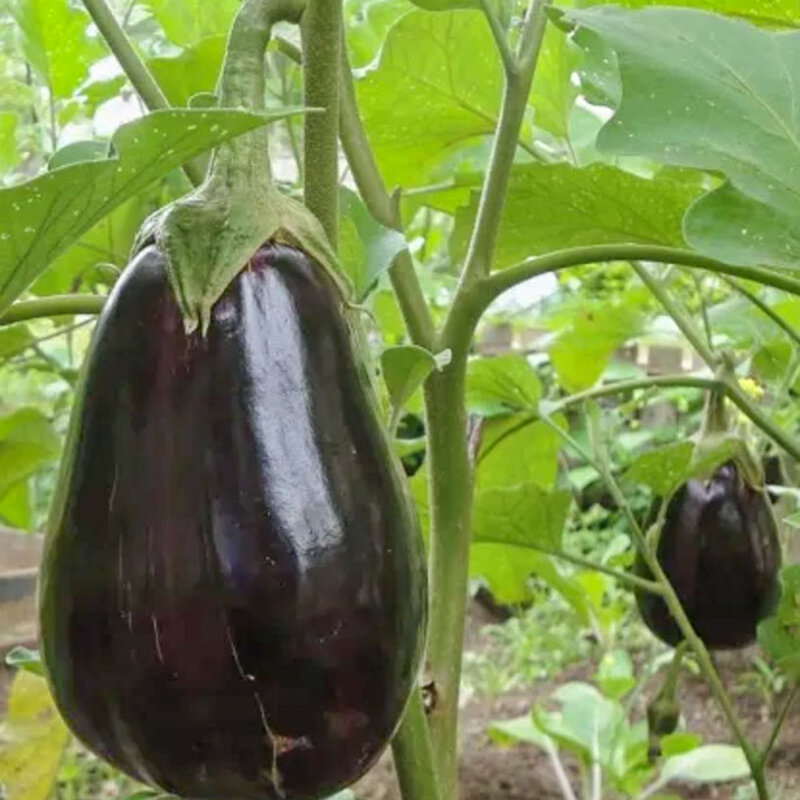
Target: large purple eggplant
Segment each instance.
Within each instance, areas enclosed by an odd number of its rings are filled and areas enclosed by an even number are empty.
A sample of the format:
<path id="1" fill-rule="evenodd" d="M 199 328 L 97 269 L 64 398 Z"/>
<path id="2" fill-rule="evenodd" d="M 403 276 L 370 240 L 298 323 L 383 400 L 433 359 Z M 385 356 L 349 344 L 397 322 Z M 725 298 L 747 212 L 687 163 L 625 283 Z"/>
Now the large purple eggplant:
<path id="1" fill-rule="evenodd" d="M 424 559 L 413 509 L 370 395 L 369 379 L 353 348 L 341 297 L 324 271 L 300 250 L 269 244 L 262 247 L 214 305 L 207 334 L 187 334 L 167 276 L 165 258 L 154 245 L 140 252 L 116 286 L 98 323 L 68 446 L 41 575 L 42 650 L 57 706 L 76 735 L 99 755 L 134 777 L 185 798 L 245 800 L 322 797 L 354 781 L 374 762 L 394 733 L 418 673 L 427 603 Z"/>
<path id="2" fill-rule="evenodd" d="M 758 622 L 773 611 L 778 593 L 777 577 L 781 558 L 776 528 L 766 493 L 748 486 L 735 464 L 731 462 L 720 466 L 707 482 L 694 479 L 681 486 L 669 503 L 657 550 L 657 558 L 678 596 L 690 622 L 707 647 L 714 649 L 740 648 L 754 642 Z M 643 620 L 653 633 L 669 645 L 676 645 L 684 638 L 663 600 L 649 592 L 637 591 L 637 601 Z M 634 570 L 645 578 L 653 577 L 639 556 Z"/>

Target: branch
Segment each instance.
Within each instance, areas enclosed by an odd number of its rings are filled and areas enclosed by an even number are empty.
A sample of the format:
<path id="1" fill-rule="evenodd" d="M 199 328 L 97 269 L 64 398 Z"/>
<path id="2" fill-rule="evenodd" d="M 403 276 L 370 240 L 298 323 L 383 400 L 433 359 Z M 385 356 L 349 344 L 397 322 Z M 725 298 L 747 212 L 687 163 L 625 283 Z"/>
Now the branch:
<path id="1" fill-rule="evenodd" d="M 688 387 L 708 390 L 720 385 L 717 379 L 686 375 L 668 375 L 615 382 L 600 386 L 553 401 L 549 411 L 551 415 L 588 400 L 618 394 L 661 387 Z M 478 464 L 484 459 L 504 440 L 541 419 L 541 413 L 537 410 L 530 411 L 530 415 L 505 431 L 488 445 L 479 455 Z"/>
<path id="2" fill-rule="evenodd" d="M 516 59 L 509 46 L 508 38 L 491 6 L 490 0 L 479 0 L 482 10 L 491 30 L 492 35 L 502 60 L 506 75 L 510 75 L 516 72 L 518 67 Z"/>
<path id="3" fill-rule="evenodd" d="M 713 370 L 718 366 L 719 357 L 711 348 L 710 343 L 705 340 L 698 330 L 692 318 L 682 305 L 678 303 L 667 289 L 662 281 L 656 278 L 638 261 L 632 261 L 631 265 L 639 277 L 664 308 L 686 338 L 709 367 Z"/>
<path id="4" fill-rule="evenodd" d="M 476 279 L 488 275 L 495 248 L 511 170 L 516 152 L 521 127 L 526 109 L 533 77 L 547 22 L 546 10 L 551 0 L 533 0 L 526 17 L 517 52 L 515 69 L 507 73 L 502 107 L 484 182 L 481 193 L 471 239 L 468 247 L 461 279 L 461 285 L 467 285 Z"/>
<path id="5" fill-rule="evenodd" d="M 512 287 L 539 275 L 585 264 L 619 261 L 649 261 L 693 267 L 755 281 L 781 289 L 795 295 L 800 295 L 800 280 L 787 274 L 761 268 L 730 265 L 690 250 L 656 245 L 623 243 L 577 247 L 556 251 L 539 256 L 531 257 L 517 264 L 494 273 L 482 282 L 480 294 L 481 311 L 503 292 Z"/>
<path id="6" fill-rule="evenodd" d="M 342 37 L 342 0 L 309 0 L 301 22 L 303 49 L 305 106 L 325 109 L 323 113 L 306 115 L 304 122 L 304 203 L 321 222 L 333 247 L 337 248 L 339 219 L 339 184 L 338 155 L 340 92 L 339 68 Z"/>
<path id="7" fill-rule="evenodd" d="M 773 726 L 769 739 L 762 752 L 761 757 L 762 768 L 767 766 L 771 755 L 778 740 L 780 732 L 797 697 L 800 692 L 800 681 L 795 681 L 789 692 L 789 694 L 785 701 Z"/>
<path id="8" fill-rule="evenodd" d="M 436 775 L 434 758 L 423 701 L 419 687 L 415 687 L 400 727 L 394 737 L 392 743 L 394 762 L 402 797 L 406 800 L 440 800 L 441 795 Z"/>
<path id="9" fill-rule="evenodd" d="M 358 109 L 354 83 L 346 47 L 343 43 L 341 55 L 340 135 L 343 149 L 361 197 L 372 216 L 381 224 L 402 232 L 403 226 L 399 208 L 387 191 L 372 151 Z M 410 253 L 405 248 L 395 259 L 389 272 L 390 279 L 401 309 L 406 326 L 413 342 L 430 350 L 434 349 L 435 329 L 434 321 L 418 280 Z"/>
<path id="10" fill-rule="evenodd" d="M 139 96 L 150 111 L 162 110 L 170 108 L 169 102 L 130 40 L 105 0 L 83 0 L 89 14 Z M 200 184 L 204 176 L 203 171 L 195 162 L 188 162 L 182 166 L 187 177 L 195 186 Z"/>
<path id="11" fill-rule="evenodd" d="M 738 281 L 723 275 L 722 278 L 726 283 L 746 298 L 758 308 L 778 326 L 794 341 L 796 345 L 800 345 L 800 333 L 791 325 L 778 314 L 764 301 Z"/>
<path id="12" fill-rule="evenodd" d="M 33 319 L 80 315 L 97 315 L 102 311 L 106 298 L 102 296 L 90 295 L 53 295 L 45 297 L 15 303 L 0 315 L 0 327 Z"/>

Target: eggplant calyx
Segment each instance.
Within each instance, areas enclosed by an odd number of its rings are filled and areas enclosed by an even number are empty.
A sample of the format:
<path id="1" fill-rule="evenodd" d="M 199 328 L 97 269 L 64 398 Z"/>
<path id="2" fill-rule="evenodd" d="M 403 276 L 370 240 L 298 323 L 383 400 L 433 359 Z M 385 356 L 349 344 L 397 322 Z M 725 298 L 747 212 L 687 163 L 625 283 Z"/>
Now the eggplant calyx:
<path id="1" fill-rule="evenodd" d="M 166 257 L 168 274 L 188 333 L 198 328 L 205 334 L 210 322 L 211 309 L 235 276 L 245 268 L 258 249 L 267 242 L 277 242 L 293 246 L 307 253 L 329 273 L 346 298 L 349 286 L 321 224 L 303 204 L 279 192 L 272 183 L 268 148 L 270 140 L 265 126 L 223 144 L 214 151 L 206 179 L 198 188 L 166 208 L 150 221 L 143 235 L 154 240 Z M 217 92 L 220 107 L 263 110 L 265 89 L 264 56 L 273 25 L 279 21 L 299 22 L 305 7 L 305 0 L 245 0 L 233 22 Z"/>

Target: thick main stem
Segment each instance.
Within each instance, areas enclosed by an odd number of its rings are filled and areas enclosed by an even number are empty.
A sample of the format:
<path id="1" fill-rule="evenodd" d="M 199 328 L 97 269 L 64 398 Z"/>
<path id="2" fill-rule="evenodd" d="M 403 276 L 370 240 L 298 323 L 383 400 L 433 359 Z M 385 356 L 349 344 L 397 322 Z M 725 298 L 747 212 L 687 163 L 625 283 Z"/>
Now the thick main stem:
<path id="1" fill-rule="evenodd" d="M 304 124 L 304 200 L 307 207 L 321 222 L 333 247 L 337 246 L 339 218 L 338 187 L 339 183 L 338 150 L 340 99 L 339 82 L 342 39 L 342 0 L 309 0 L 301 25 L 303 47 L 305 106 L 324 109 L 324 113 L 307 115 Z"/>

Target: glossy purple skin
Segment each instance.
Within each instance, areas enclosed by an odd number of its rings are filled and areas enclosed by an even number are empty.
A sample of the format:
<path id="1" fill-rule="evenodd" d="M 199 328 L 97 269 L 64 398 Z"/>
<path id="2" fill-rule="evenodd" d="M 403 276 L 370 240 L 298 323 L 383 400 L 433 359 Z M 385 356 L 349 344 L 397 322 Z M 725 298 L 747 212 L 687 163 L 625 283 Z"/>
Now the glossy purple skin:
<path id="1" fill-rule="evenodd" d="M 266 245 L 218 301 L 207 337 L 187 336 L 166 276 L 163 256 L 152 246 L 140 253 L 115 288 L 96 331 L 74 438 L 68 445 L 61 497 L 52 521 L 40 586 L 43 654 L 56 701 L 69 726 L 92 750 L 135 778 L 191 800 L 323 797 L 356 780 L 375 761 L 395 730 L 418 672 L 426 618 L 426 577 L 417 525 L 398 464 L 391 455 L 352 348 L 338 295 L 320 268 L 295 249 Z"/>
<path id="2" fill-rule="evenodd" d="M 778 574 L 781 558 L 777 533 L 766 495 L 747 486 L 732 462 L 717 468 L 708 482 L 690 480 L 679 489 L 670 501 L 657 552 L 658 560 L 674 588 L 695 631 L 710 649 L 730 649 L 743 647 L 755 641 L 757 623 L 773 611 L 778 595 Z M 662 599 L 649 593 L 637 592 L 637 601 L 643 620 L 652 632 L 666 643 L 675 646 L 684 638 Z M 649 578 L 653 576 L 639 557 L 635 572 Z"/>

